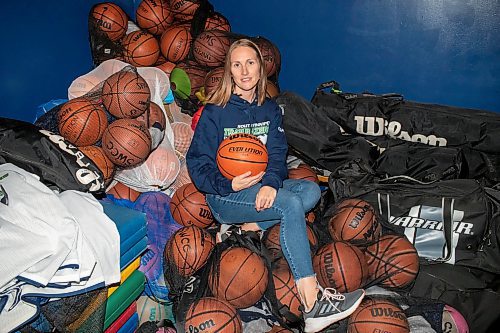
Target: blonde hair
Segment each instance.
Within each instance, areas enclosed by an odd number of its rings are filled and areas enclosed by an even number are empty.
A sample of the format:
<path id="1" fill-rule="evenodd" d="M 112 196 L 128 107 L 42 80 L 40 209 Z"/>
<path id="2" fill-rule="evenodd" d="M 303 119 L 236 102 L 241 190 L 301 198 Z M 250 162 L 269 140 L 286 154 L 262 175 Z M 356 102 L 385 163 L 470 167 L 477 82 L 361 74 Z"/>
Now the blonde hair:
<path id="1" fill-rule="evenodd" d="M 259 106 L 264 103 L 266 96 L 267 77 L 265 71 L 264 60 L 259 48 L 253 41 L 243 38 L 232 43 L 226 55 L 224 67 L 224 73 L 218 86 L 207 99 L 207 103 L 209 103 L 221 106 L 225 106 L 230 98 L 234 88 L 234 83 L 231 72 L 231 53 L 238 47 L 250 47 L 257 53 L 257 60 L 260 67 L 260 77 L 256 87 L 256 90 L 258 98 L 257 103 Z"/>

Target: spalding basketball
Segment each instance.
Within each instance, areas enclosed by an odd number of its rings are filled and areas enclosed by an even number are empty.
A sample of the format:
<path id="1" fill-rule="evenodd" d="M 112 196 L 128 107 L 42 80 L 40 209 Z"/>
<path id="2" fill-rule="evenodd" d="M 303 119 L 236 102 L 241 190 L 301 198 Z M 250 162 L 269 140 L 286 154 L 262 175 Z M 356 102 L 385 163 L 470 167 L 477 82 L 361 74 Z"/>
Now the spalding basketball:
<path id="1" fill-rule="evenodd" d="M 189 183 L 184 185 L 174 192 L 171 202 L 171 210 L 172 216 L 176 222 L 184 226 L 194 225 L 204 229 L 213 223 L 213 216 L 210 209 L 207 204 L 205 199 L 205 195 L 197 190 L 193 183 Z"/>
<path id="2" fill-rule="evenodd" d="M 155 66 L 157 68 L 163 71 L 164 72 L 170 77 L 170 75 L 173 70 L 176 66 L 176 64 L 172 62 L 168 61 L 166 61 L 162 63 Z"/>
<path id="3" fill-rule="evenodd" d="M 151 146 L 152 144 L 150 134 L 143 124 L 134 119 L 117 119 L 110 124 L 105 131 L 102 138 L 102 147 L 107 157 L 116 165 L 123 167 L 132 167 L 146 160 L 151 151 Z"/>
<path id="4" fill-rule="evenodd" d="M 238 133 L 228 137 L 221 142 L 217 151 L 216 160 L 219 170 L 226 178 L 231 179 L 248 171 L 251 171 L 251 175 L 255 175 L 266 170 L 268 160 L 268 156 L 266 146 L 262 143 L 258 137 L 250 134 Z"/>
<path id="5" fill-rule="evenodd" d="M 139 4 L 136 11 L 136 21 L 139 27 L 146 30 L 150 33 L 154 35 L 160 35 L 173 23 L 174 19 L 173 13 L 170 9 L 168 2 L 163 0 L 142 0 Z"/>
<path id="6" fill-rule="evenodd" d="M 289 168 L 288 171 L 288 178 L 293 179 L 299 179 L 312 181 L 316 183 L 319 183 L 316 172 L 308 165 L 304 163 L 300 163 L 296 168 Z"/>
<path id="7" fill-rule="evenodd" d="M 202 65 L 212 67 L 218 67 L 224 65 L 225 58 L 231 43 L 227 32 L 219 30 L 206 30 L 197 36 L 193 43 L 193 54 L 196 61 Z"/>
<path id="8" fill-rule="evenodd" d="M 166 117 L 164 111 L 154 102 L 150 102 L 150 106 L 149 106 L 148 110 L 135 119 L 144 124 L 147 129 L 153 127 L 157 128 L 163 132 L 166 128 Z"/>
<path id="9" fill-rule="evenodd" d="M 83 153 L 92 160 L 103 174 L 105 182 L 109 182 L 112 178 L 115 170 L 115 165 L 111 161 L 105 154 L 102 148 L 97 146 L 84 146 L 79 148 L 81 151 Z"/>
<path id="10" fill-rule="evenodd" d="M 283 265 L 278 268 L 273 268 L 273 271 L 272 271 L 276 297 L 280 306 L 280 312 L 286 309 L 290 313 L 297 317 L 298 321 L 302 317 L 302 313 L 300 309 L 301 305 L 300 297 L 292 274 L 290 270 L 287 265 Z M 292 320 L 286 320 L 290 322 Z"/>
<path id="11" fill-rule="evenodd" d="M 101 138 L 108 124 L 106 114 L 101 105 L 91 100 L 84 97 L 80 97 L 70 100 L 62 105 L 58 113 L 58 123 L 59 133 L 67 140 L 76 146 L 88 146 L 97 143 Z"/>
<path id="12" fill-rule="evenodd" d="M 210 96 L 218 87 L 221 81 L 224 74 L 224 67 L 218 67 L 214 69 L 213 69 L 209 72 L 207 74 L 204 81 L 205 93 L 206 96 Z"/>
<path id="13" fill-rule="evenodd" d="M 265 247 L 268 249 L 270 258 L 273 261 L 283 257 L 280 241 L 280 224 L 276 224 L 271 227 L 265 231 L 264 235 L 262 240 Z M 311 253 L 315 252 L 318 242 L 317 236 L 313 230 L 310 226 L 306 224 L 307 237 L 309 241 L 310 249 Z"/>
<path id="14" fill-rule="evenodd" d="M 116 184 L 105 192 L 110 195 L 112 195 L 116 199 L 125 199 L 130 201 L 133 202 L 138 198 L 141 193 L 140 192 L 135 190 L 120 182 L 116 182 Z"/>
<path id="15" fill-rule="evenodd" d="M 334 288 L 340 292 L 350 292 L 360 288 L 364 285 L 368 276 L 368 269 L 366 260 L 361 250 L 354 246 L 344 242 L 332 242 L 321 247 L 313 258 L 313 267 L 320 285 L 326 288 Z"/>
<path id="16" fill-rule="evenodd" d="M 128 19 L 126 13 L 117 5 L 113 3 L 109 2 L 104 2 L 95 5 L 91 10 L 91 17 L 93 21 L 93 26 L 106 34 L 111 41 L 116 41 L 122 38 L 125 34 L 127 30 L 128 24 Z"/>
<path id="17" fill-rule="evenodd" d="M 196 0 L 170 0 L 170 6 L 175 18 L 179 21 L 188 21 L 192 19 L 196 11 L 200 5 L 200 1 Z"/>
<path id="18" fill-rule="evenodd" d="M 104 107 L 115 117 L 120 118 L 134 118 L 139 116 L 146 111 L 149 107 L 151 95 L 149 87 L 146 81 L 137 72 L 130 70 L 122 70 L 108 77 L 104 82 L 102 90 L 102 99 Z"/>
<path id="19" fill-rule="evenodd" d="M 206 19 L 205 24 L 205 29 L 203 30 L 221 30 L 229 32 L 231 31 L 231 28 L 229 22 L 226 17 L 225 17 L 221 14 L 217 12 L 215 12 L 212 14 Z"/>
<path id="20" fill-rule="evenodd" d="M 363 245 L 370 243 L 378 239 L 380 235 L 381 227 L 378 221 L 377 216 L 372 206 L 366 201 L 359 199 L 346 199 L 341 202 L 334 213 L 329 220 L 328 225 L 328 229 L 331 236 L 334 240 L 341 240 Z"/>
<path id="21" fill-rule="evenodd" d="M 144 66 L 151 66 L 155 64 L 160 54 L 160 48 L 157 39 L 151 34 L 142 30 L 134 31 L 126 35 L 122 42 L 125 61 L 137 67 Z"/>
<path id="22" fill-rule="evenodd" d="M 401 333 L 409 333 L 410 331 L 408 320 L 402 309 L 396 304 L 390 301 L 381 299 L 365 299 L 348 319 L 348 333 L 380 332 Z"/>
<path id="23" fill-rule="evenodd" d="M 203 266 L 204 266 L 215 244 L 213 237 L 209 233 L 202 229 L 195 226 L 191 226 L 187 227 L 183 227 L 175 232 L 168 241 L 165 250 L 165 255 L 171 263 L 175 265 L 178 274 L 185 277 L 190 276 Z"/>
<path id="24" fill-rule="evenodd" d="M 238 333 L 243 332 L 241 320 L 235 308 L 226 301 L 212 297 L 202 297 L 193 303 L 187 310 L 184 328 L 184 332 L 199 332 Z"/>
<path id="25" fill-rule="evenodd" d="M 272 42 L 267 39 L 262 37 L 258 37 L 255 41 L 260 50 L 264 60 L 265 71 L 268 77 L 272 76 L 280 69 L 281 63 L 281 57 L 280 53 L 278 49 Z"/>
<path id="26" fill-rule="evenodd" d="M 406 286 L 413 282 L 417 275 L 419 270 L 419 258 L 416 250 L 413 245 L 407 240 L 405 236 L 397 235 L 384 235 L 375 243 L 367 247 L 365 253 L 369 270 L 370 278 L 381 286 L 389 288 L 401 288 Z"/>
<path id="27" fill-rule="evenodd" d="M 254 304 L 263 296 L 268 284 L 268 271 L 263 259 L 257 254 L 246 248 L 240 247 L 230 247 L 222 252 L 220 261 L 215 268 L 216 271 L 211 270 L 208 283 L 211 291 L 215 297 L 225 300 L 236 308 L 246 308 Z"/>
<path id="28" fill-rule="evenodd" d="M 176 63 L 183 60 L 187 56 L 189 52 L 192 39 L 190 31 L 188 26 L 182 25 L 176 25 L 178 26 L 173 26 L 166 29 L 161 36 L 160 41 L 160 46 L 161 52 L 168 61 Z"/>

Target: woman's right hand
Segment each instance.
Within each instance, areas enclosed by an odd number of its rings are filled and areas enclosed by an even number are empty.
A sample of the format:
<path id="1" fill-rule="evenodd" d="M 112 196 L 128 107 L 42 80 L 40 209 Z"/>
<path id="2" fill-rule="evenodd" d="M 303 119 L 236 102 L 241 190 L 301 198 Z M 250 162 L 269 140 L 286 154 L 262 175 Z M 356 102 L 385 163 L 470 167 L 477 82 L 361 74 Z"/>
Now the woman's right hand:
<path id="1" fill-rule="evenodd" d="M 251 172 L 247 170 L 247 172 L 233 178 L 232 181 L 232 189 L 235 191 L 239 191 L 243 189 L 248 188 L 258 183 L 262 178 L 264 174 L 264 172 L 263 171 L 258 174 L 254 176 L 251 176 Z"/>

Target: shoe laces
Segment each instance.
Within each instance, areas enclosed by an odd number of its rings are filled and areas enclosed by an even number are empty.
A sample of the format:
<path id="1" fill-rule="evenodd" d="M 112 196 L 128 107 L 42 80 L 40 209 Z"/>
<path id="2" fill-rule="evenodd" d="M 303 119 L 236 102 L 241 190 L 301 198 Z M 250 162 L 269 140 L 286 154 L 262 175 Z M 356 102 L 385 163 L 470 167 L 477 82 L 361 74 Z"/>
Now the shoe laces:
<path id="1" fill-rule="evenodd" d="M 334 288 L 323 288 L 322 291 L 322 295 L 320 299 L 322 301 L 327 301 L 334 307 L 339 311 L 341 311 L 335 306 L 334 301 L 344 301 L 345 299 L 345 295 L 340 293 Z"/>

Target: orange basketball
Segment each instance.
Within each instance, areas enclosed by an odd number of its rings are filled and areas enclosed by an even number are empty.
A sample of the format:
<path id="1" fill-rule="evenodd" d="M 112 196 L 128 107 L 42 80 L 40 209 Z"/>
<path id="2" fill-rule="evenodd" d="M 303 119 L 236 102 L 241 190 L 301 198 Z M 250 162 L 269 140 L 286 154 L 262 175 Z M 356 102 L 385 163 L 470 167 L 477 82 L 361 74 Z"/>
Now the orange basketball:
<path id="1" fill-rule="evenodd" d="M 160 46 L 161 52 L 168 61 L 176 63 L 182 60 L 187 56 L 189 52 L 192 39 L 188 26 L 182 25 L 176 25 L 178 26 L 173 26 L 166 29 L 161 36 L 160 42 Z"/>
<path id="2" fill-rule="evenodd" d="M 154 127 L 159 129 L 163 131 L 166 129 L 166 117 L 164 112 L 155 102 L 150 102 L 150 106 L 149 106 L 148 110 L 135 119 L 144 124 L 146 128 Z"/>
<path id="3" fill-rule="evenodd" d="M 106 34 L 112 41 L 116 41 L 122 38 L 125 34 L 127 30 L 128 26 L 128 18 L 125 12 L 117 5 L 113 3 L 109 2 L 103 2 L 96 5 L 92 7 L 91 12 L 91 17 L 93 21 L 94 26 Z"/>
<path id="4" fill-rule="evenodd" d="M 271 81 L 269 80 L 267 81 L 266 90 L 266 96 L 269 98 L 273 98 L 279 95 L 280 92 L 278 86 Z"/>
<path id="5" fill-rule="evenodd" d="M 316 183 L 319 183 L 316 172 L 308 165 L 304 163 L 300 163 L 296 168 L 292 168 L 288 169 L 288 178 L 293 179 L 299 179 L 308 180 L 312 181 Z"/>
<path id="6" fill-rule="evenodd" d="M 183 122 L 175 122 L 171 124 L 172 130 L 174 134 L 174 146 L 175 150 L 184 155 L 186 154 L 190 146 L 193 136 L 193 131 L 189 125 Z"/>
<path id="7" fill-rule="evenodd" d="M 205 228 L 211 225 L 213 221 L 213 216 L 210 209 L 207 204 L 205 199 L 205 195 L 197 190 L 193 183 L 189 183 L 176 190 L 172 197 L 170 208 L 172 216 L 177 223 L 186 226 L 194 225 L 201 228 Z"/>
<path id="8" fill-rule="evenodd" d="M 170 0 L 170 6 L 175 18 L 180 21 L 187 21 L 192 19 L 196 11 L 200 5 L 200 2 L 197 0 Z"/>
<path id="9" fill-rule="evenodd" d="M 133 202 L 138 198 L 141 193 L 141 192 L 135 190 L 120 182 L 117 182 L 113 187 L 106 191 L 107 194 L 113 195 L 115 199 L 125 199 L 130 201 Z"/>
<path id="10" fill-rule="evenodd" d="M 367 260 L 370 277 L 371 279 L 384 287 L 391 288 L 401 288 L 406 286 L 413 282 L 417 275 L 419 270 L 419 258 L 416 250 L 413 245 L 404 236 L 398 235 L 384 235 L 375 243 L 367 247 L 365 254 Z"/>
<path id="11" fill-rule="evenodd" d="M 229 32 L 231 31 L 231 28 L 229 22 L 226 17 L 224 17 L 221 13 L 215 12 L 212 14 L 206 19 L 205 24 L 205 29 L 203 30 L 221 30 Z"/>
<path id="12" fill-rule="evenodd" d="M 381 227 L 378 221 L 377 216 L 372 206 L 366 201 L 359 199 L 346 199 L 341 202 L 333 215 L 329 220 L 328 229 L 331 236 L 334 240 L 342 240 L 351 242 L 354 244 L 359 244 L 363 245 L 377 240 L 380 235 Z"/>
<path id="13" fill-rule="evenodd" d="M 198 92 L 200 88 L 204 85 L 205 78 L 208 72 L 194 61 L 184 61 L 177 64 L 176 68 L 179 68 L 185 71 L 189 78 L 191 86 L 191 92 L 189 96 L 194 97 L 196 92 Z"/>
<path id="14" fill-rule="evenodd" d="M 137 181 L 141 183 L 143 186 L 147 186 L 151 188 L 151 190 L 161 190 L 165 189 L 174 182 L 180 170 L 180 162 L 174 149 L 169 145 L 159 145 L 156 149 L 155 148 L 142 164 L 140 170 L 135 171 Z"/>
<path id="15" fill-rule="evenodd" d="M 146 81 L 137 72 L 130 70 L 122 70 L 108 77 L 104 82 L 102 90 L 102 99 L 104 107 L 114 116 L 118 118 L 133 118 L 137 117 L 143 113 L 149 108 L 151 95 L 149 87 Z"/>
<path id="16" fill-rule="evenodd" d="M 139 4 L 136 11 L 136 21 L 139 27 L 146 30 L 150 33 L 154 35 L 160 35 L 171 25 L 174 20 L 174 16 L 169 7 L 167 0 L 142 0 Z"/>
<path id="17" fill-rule="evenodd" d="M 155 64 L 160 54 L 160 48 L 157 39 L 151 34 L 142 30 L 134 31 L 126 35 L 122 42 L 125 61 L 137 67 L 143 66 L 150 66 Z"/>
<path id="18" fill-rule="evenodd" d="M 205 93 L 206 96 L 210 96 L 217 88 L 222 79 L 224 72 L 224 67 L 218 67 L 207 73 L 207 74 L 204 81 Z"/>
<path id="19" fill-rule="evenodd" d="M 268 284 L 268 271 L 263 259 L 257 254 L 246 248 L 240 247 L 230 247 L 222 252 L 220 260 L 216 267 L 216 271 L 211 271 L 208 283 L 211 291 L 215 297 L 225 300 L 236 308 L 246 308 L 254 304 L 263 296 Z"/>
<path id="20" fill-rule="evenodd" d="M 151 137 L 145 126 L 135 119 L 118 119 L 111 123 L 104 132 L 102 139 L 102 147 L 107 157 L 116 165 L 123 167 L 132 167 L 146 160 L 151 151 Z"/>
<path id="21" fill-rule="evenodd" d="M 365 283 L 368 276 L 368 269 L 366 259 L 361 250 L 356 247 L 345 242 L 336 241 L 325 245 L 321 247 L 313 258 L 313 268 L 317 275 L 317 279 L 321 286 L 334 288 L 340 292 L 350 292 L 362 287 Z"/>
<path id="22" fill-rule="evenodd" d="M 269 332 L 266 333 L 292 333 L 294 332 L 290 330 L 280 326 L 274 325 Z"/>
<path id="23" fill-rule="evenodd" d="M 283 257 L 280 241 L 280 224 L 276 224 L 265 231 L 263 238 L 263 243 L 265 247 L 269 250 L 270 259 L 273 261 Z M 308 237 L 311 252 L 314 253 L 318 242 L 317 236 L 313 230 L 310 226 L 306 224 L 307 237 Z"/>
<path id="24" fill-rule="evenodd" d="M 220 30 L 205 30 L 197 36 L 193 43 L 193 54 L 196 61 L 200 64 L 205 66 L 216 67 L 223 66 L 227 52 L 228 52 L 231 42 L 227 32 Z"/>
<path id="25" fill-rule="evenodd" d="M 268 160 L 268 156 L 266 146 L 254 135 L 242 133 L 237 133 L 228 137 L 221 142 L 217 151 L 216 160 L 219 170 L 226 178 L 231 179 L 250 170 L 252 175 L 256 175 L 261 172 L 266 170 Z"/>
<path id="26" fill-rule="evenodd" d="M 178 229 L 170 238 L 165 248 L 165 257 L 176 266 L 178 274 L 185 277 L 190 276 L 205 265 L 210 254 L 215 245 L 214 239 L 209 233 L 202 229 L 195 226 L 189 226 Z"/>
<path id="27" fill-rule="evenodd" d="M 302 312 L 299 308 L 301 305 L 300 297 L 292 274 L 288 266 L 286 265 L 282 265 L 277 268 L 273 268 L 273 271 L 272 271 L 276 297 L 280 306 L 280 311 L 283 311 L 282 308 L 296 316 L 297 316 L 299 320 L 302 316 Z"/>
<path id="28" fill-rule="evenodd" d="M 184 327 L 185 332 L 200 332 L 239 333 L 243 332 L 241 320 L 235 308 L 226 301 L 212 297 L 202 297 L 194 302 L 187 311 Z"/>
<path id="29" fill-rule="evenodd" d="M 166 61 L 162 63 L 155 66 L 157 68 L 158 68 L 164 72 L 170 77 L 170 75 L 173 69 L 175 68 L 176 64 L 172 62 L 168 61 Z"/>
<path id="30" fill-rule="evenodd" d="M 97 143 L 101 138 L 108 124 L 106 114 L 101 105 L 91 100 L 84 97 L 80 97 L 68 101 L 62 105 L 58 113 L 58 126 L 59 132 L 63 137 L 76 146 L 88 146 Z"/>
<path id="31" fill-rule="evenodd" d="M 92 160 L 103 174 L 105 182 L 109 182 L 112 178 L 115 170 L 115 165 L 111 161 L 105 154 L 102 148 L 97 146 L 84 146 L 79 148 L 81 151 L 83 153 Z"/>
<path id="32" fill-rule="evenodd" d="M 395 303 L 391 301 L 382 299 L 370 299 L 366 298 L 348 319 L 348 333 L 382 332 L 399 333 L 409 333 L 410 331 L 409 324 L 406 316 L 402 309 Z"/>
<path id="33" fill-rule="evenodd" d="M 278 49 L 272 42 L 267 39 L 263 37 L 259 37 L 256 39 L 256 43 L 260 50 L 264 59 L 265 71 L 269 77 L 275 74 L 279 69 L 281 65 L 281 57 L 280 53 Z"/>

